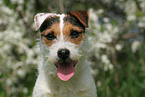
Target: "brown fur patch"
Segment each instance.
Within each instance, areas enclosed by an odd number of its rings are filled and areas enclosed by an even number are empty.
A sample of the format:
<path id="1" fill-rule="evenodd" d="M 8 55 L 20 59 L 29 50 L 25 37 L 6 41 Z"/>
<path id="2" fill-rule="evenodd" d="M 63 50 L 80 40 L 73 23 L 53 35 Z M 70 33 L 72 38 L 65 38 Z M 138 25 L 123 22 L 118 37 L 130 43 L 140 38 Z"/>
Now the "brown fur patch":
<path id="1" fill-rule="evenodd" d="M 45 36 L 49 33 L 50 33 L 54 32 L 54 36 L 57 38 L 60 34 L 60 32 L 59 23 L 54 23 L 56 24 L 53 24 L 50 28 L 46 30 L 41 33 L 42 35 L 46 35 L 44 36 L 42 36 L 42 43 L 43 43 L 47 46 L 49 47 L 54 43 L 56 39 L 52 40 L 48 40 Z"/>
<path id="2" fill-rule="evenodd" d="M 52 16 L 54 17 L 50 16 L 46 18 L 40 27 L 40 32 L 42 32 L 47 29 L 50 29 L 51 26 L 56 23 L 59 22 L 59 17 L 57 16 Z"/>
<path id="3" fill-rule="evenodd" d="M 66 22 L 65 23 L 65 24 L 63 28 L 63 35 L 65 36 L 65 40 L 68 41 L 72 42 L 73 43 L 78 46 L 82 43 L 81 42 L 85 39 L 85 37 L 84 33 L 80 33 L 79 36 L 80 37 L 75 38 L 71 38 L 70 33 L 71 35 L 71 30 L 74 30 L 79 32 L 83 32 L 85 30 L 81 28 L 71 24 L 72 23 Z"/>
<path id="4" fill-rule="evenodd" d="M 67 13 L 74 16 L 85 26 L 83 27 L 88 27 L 89 15 L 89 13 L 87 11 L 82 10 L 78 11 L 69 12 Z"/>

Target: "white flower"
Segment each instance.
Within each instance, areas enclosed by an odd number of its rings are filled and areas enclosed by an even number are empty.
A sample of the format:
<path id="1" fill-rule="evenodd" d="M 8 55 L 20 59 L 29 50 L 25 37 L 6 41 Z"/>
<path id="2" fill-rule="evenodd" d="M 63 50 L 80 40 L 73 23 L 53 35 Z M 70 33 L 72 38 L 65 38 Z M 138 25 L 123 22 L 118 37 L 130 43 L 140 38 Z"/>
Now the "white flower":
<path id="1" fill-rule="evenodd" d="M 128 15 L 127 18 L 127 20 L 132 21 L 133 21 L 137 18 L 136 17 L 135 15 Z"/>
<path id="2" fill-rule="evenodd" d="M 142 11 L 145 12 L 145 1 L 143 0 L 142 1 L 140 4 L 141 8 L 142 6 Z"/>
<path id="3" fill-rule="evenodd" d="M 18 71 L 17 69 L 17 73 L 20 77 L 24 77 L 25 75 L 25 71 L 23 69 L 19 69 Z"/>
<path id="4" fill-rule="evenodd" d="M 101 14 L 105 11 L 103 9 L 99 9 L 97 12 L 100 14 Z"/>
<path id="5" fill-rule="evenodd" d="M 138 25 L 140 27 L 145 27 L 145 22 L 139 22 Z"/>
<path id="6" fill-rule="evenodd" d="M 105 64 L 104 67 L 104 71 L 112 70 L 114 66 L 110 63 L 109 64 Z"/>
<path id="7" fill-rule="evenodd" d="M 102 85 L 101 81 L 97 81 L 97 86 L 99 87 L 103 86 Z"/>
<path id="8" fill-rule="evenodd" d="M 93 75 L 97 75 L 98 74 L 98 70 L 96 69 L 91 69 L 91 74 Z"/>
<path id="9" fill-rule="evenodd" d="M 145 17 L 141 18 L 138 24 L 139 27 L 145 27 Z"/>
<path id="10" fill-rule="evenodd" d="M 105 25 L 107 29 L 107 30 L 112 31 L 113 28 L 111 24 L 107 23 L 109 24 L 105 24 Z"/>
<path id="11" fill-rule="evenodd" d="M 96 14 L 92 8 L 90 10 L 89 8 L 90 18 L 91 20 L 95 20 L 95 22 L 98 18 Z"/>
<path id="12" fill-rule="evenodd" d="M 111 64 L 109 64 L 109 68 L 110 70 L 113 69 L 114 66 Z"/>
<path id="13" fill-rule="evenodd" d="M 101 58 L 103 63 L 108 64 L 110 63 L 110 60 L 109 60 L 107 55 L 102 55 Z"/>
<path id="14" fill-rule="evenodd" d="M 132 53 L 133 51 L 135 53 L 140 46 L 142 44 L 138 41 L 134 41 L 131 46 Z"/>
<path id="15" fill-rule="evenodd" d="M 117 27 L 116 27 L 112 30 L 116 33 L 120 32 L 119 31 L 119 28 Z"/>
<path id="16" fill-rule="evenodd" d="M 109 19 L 106 17 L 102 19 L 104 20 L 103 21 L 107 23 L 108 21 L 109 23 Z"/>
<path id="17" fill-rule="evenodd" d="M 108 67 L 105 65 L 104 67 L 104 71 L 108 71 Z"/>
<path id="18" fill-rule="evenodd" d="M 8 86 L 12 85 L 12 83 L 11 79 L 8 78 L 6 81 L 6 83 Z"/>
<path id="19" fill-rule="evenodd" d="M 5 6 L 1 6 L 1 9 L 0 10 L 5 12 L 5 13 L 9 15 L 13 13 L 13 11 L 9 8 Z"/>
<path id="20" fill-rule="evenodd" d="M 94 42 L 96 49 L 98 48 L 98 49 L 102 48 L 106 48 L 106 44 L 98 42 L 98 43 L 95 44 Z"/>
<path id="21" fill-rule="evenodd" d="M 116 47 L 116 50 L 120 51 L 123 47 L 124 46 L 120 44 L 116 44 L 115 49 Z"/>
<path id="22" fill-rule="evenodd" d="M 27 88 L 23 88 L 23 93 L 26 94 L 28 93 L 28 89 Z"/>

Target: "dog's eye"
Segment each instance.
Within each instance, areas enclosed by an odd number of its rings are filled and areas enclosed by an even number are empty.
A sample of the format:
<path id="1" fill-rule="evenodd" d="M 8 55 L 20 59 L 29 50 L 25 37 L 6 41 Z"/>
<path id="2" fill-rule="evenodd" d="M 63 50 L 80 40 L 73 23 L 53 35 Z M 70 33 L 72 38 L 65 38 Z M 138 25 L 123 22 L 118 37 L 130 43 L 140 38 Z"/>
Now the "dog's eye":
<path id="1" fill-rule="evenodd" d="M 70 33 L 71 38 L 75 38 L 79 37 L 80 32 L 76 31 L 71 31 L 71 35 Z"/>
<path id="2" fill-rule="evenodd" d="M 54 32 L 50 33 L 49 33 L 45 36 L 48 40 L 52 40 L 56 38 L 53 33 Z"/>

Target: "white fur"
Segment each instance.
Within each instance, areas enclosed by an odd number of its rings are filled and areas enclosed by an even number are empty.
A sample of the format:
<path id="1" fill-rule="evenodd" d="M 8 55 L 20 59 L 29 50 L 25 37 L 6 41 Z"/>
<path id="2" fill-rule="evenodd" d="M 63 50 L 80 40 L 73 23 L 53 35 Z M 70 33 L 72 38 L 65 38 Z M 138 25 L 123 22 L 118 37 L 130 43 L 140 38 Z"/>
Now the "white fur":
<path id="1" fill-rule="evenodd" d="M 38 69 L 39 73 L 34 89 L 33 93 L 33 97 L 97 97 L 96 92 L 96 87 L 92 76 L 90 72 L 90 68 L 89 63 L 87 60 L 86 45 L 87 41 L 85 41 L 78 47 L 73 43 L 64 40 L 64 39 L 62 31 L 64 23 L 63 22 L 64 14 L 60 15 L 58 15 L 60 18 L 60 29 L 61 35 L 57 37 L 57 38 L 55 41 L 49 48 L 44 45 L 41 41 L 41 38 L 40 41 L 40 52 L 41 50 L 43 61 L 42 59 L 42 64 L 39 64 Z M 57 69 L 54 63 L 58 61 L 57 51 L 62 48 L 66 48 L 70 50 L 70 58 L 73 59 L 77 59 L 78 61 L 75 68 L 75 73 L 73 77 L 69 80 L 65 82 L 60 80 L 57 75 Z"/>
<path id="2" fill-rule="evenodd" d="M 63 39 L 63 30 L 62 32 L 64 24 L 63 18 L 66 16 L 63 14 L 58 16 L 60 17 L 60 23 L 59 25 L 61 34 L 60 33 L 60 38 Z"/>
<path id="3" fill-rule="evenodd" d="M 39 13 L 35 15 L 34 20 L 36 26 L 36 30 L 40 29 L 39 28 L 46 18 L 52 16 L 52 17 L 58 14 L 52 13 Z"/>

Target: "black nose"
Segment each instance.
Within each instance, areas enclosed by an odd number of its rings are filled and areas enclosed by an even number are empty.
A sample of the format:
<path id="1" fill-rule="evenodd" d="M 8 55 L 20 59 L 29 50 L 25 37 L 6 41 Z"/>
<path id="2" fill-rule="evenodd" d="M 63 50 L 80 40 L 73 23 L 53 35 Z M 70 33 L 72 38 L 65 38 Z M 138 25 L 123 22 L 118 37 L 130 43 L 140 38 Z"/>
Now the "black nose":
<path id="1" fill-rule="evenodd" d="M 57 53 L 59 58 L 63 60 L 67 59 L 67 57 L 68 59 L 70 55 L 70 51 L 67 49 L 60 49 Z"/>

